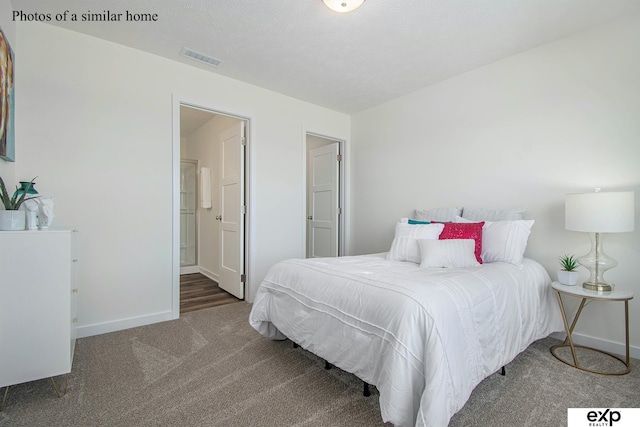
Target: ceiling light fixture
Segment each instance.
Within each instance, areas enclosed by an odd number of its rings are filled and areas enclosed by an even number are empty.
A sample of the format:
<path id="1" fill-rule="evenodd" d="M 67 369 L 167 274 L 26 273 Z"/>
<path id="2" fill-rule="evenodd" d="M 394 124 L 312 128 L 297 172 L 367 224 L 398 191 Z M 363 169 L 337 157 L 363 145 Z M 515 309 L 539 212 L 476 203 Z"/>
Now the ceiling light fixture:
<path id="1" fill-rule="evenodd" d="M 362 5 L 365 0 L 323 0 L 324 4 L 331 9 L 338 12 L 344 13 L 352 11 L 356 9 Z"/>

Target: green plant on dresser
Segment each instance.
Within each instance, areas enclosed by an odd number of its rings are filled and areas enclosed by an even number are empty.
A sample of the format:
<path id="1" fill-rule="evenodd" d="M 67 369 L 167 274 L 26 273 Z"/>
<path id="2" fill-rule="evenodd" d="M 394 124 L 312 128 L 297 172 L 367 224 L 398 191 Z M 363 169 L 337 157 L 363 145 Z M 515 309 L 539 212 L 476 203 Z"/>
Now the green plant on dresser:
<path id="1" fill-rule="evenodd" d="M 6 187 L 4 180 L 0 176 L 0 199 L 6 211 L 14 210 L 18 210 L 24 201 L 38 197 L 39 196 L 27 196 L 28 189 L 32 188 L 34 184 L 35 177 L 30 181 L 27 187 L 27 191 L 19 192 L 17 186 L 15 191 L 12 196 L 9 196 Z"/>

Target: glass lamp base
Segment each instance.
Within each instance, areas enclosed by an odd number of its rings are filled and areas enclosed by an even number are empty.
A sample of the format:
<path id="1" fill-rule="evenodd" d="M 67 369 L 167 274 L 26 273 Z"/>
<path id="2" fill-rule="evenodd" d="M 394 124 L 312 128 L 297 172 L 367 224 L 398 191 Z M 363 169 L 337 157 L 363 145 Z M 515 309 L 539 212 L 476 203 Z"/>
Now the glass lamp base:
<path id="1" fill-rule="evenodd" d="M 583 288 L 599 292 L 609 292 L 613 290 L 614 285 L 607 282 L 604 278 L 604 273 L 617 265 L 617 261 L 607 255 L 603 249 L 603 235 L 600 233 L 590 233 L 591 243 L 592 243 L 590 253 L 578 258 L 578 263 L 588 269 L 590 273 L 589 279 L 583 284 Z"/>
<path id="2" fill-rule="evenodd" d="M 586 289 L 593 291 L 602 292 L 611 292 L 613 289 L 614 285 L 606 283 L 602 283 L 584 282 L 583 284 L 583 288 Z"/>

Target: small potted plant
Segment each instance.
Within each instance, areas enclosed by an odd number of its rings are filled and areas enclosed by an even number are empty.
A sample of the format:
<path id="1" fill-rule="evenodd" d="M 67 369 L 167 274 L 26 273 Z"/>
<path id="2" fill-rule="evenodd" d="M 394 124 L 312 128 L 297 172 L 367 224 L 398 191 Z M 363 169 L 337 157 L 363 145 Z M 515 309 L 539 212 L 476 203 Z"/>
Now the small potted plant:
<path id="1" fill-rule="evenodd" d="M 558 271 L 558 281 L 562 284 L 572 286 L 577 284 L 579 280 L 580 276 L 579 272 L 575 270 L 580 265 L 576 257 L 572 255 L 565 255 L 561 257 L 560 256 L 559 261 L 562 269 Z"/>
<path id="2" fill-rule="evenodd" d="M 0 211 L 0 230 L 25 230 L 25 210 L 19 210 L 24 201 L 37 197 L 38 196 L 28 196 L 26 191 L 33 186 L 35 178 L 30 181 L 27 187 L 27 190 L 19 192 L 17 187 L 16 190 L 10 197 L 3 180 L 0 176 L 0 201 L 5 209 Z"/>

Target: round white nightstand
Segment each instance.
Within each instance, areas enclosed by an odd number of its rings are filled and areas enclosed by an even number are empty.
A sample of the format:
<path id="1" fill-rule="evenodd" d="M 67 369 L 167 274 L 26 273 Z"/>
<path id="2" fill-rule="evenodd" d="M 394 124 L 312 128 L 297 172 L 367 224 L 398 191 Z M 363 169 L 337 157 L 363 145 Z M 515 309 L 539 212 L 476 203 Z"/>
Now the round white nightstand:
<path id="1" fill-rule="evenodd" d="M 553 282 L 552 287 L 556 292 L 557 297 L 564 324 L 567 337 L 563 343 L 558 345 L 552 346 L 550 350 L 554 357 L 566 364 L 585 371 L 595 373 L 606 375 L 623 375 L 630 372 L 629 339 L 629 322 L 628 303 L 634 296 L 632 291 L 616 288 L 612 291 L 603 293 L 586 289 L 579 284 L 574 286 L 563 285 L 558 282 Z M 577 345 L 573 344 L 572 334 L 581 313 L 585 305 L 590 300 L 609 301 L 613 302 L 618 301 L 624 302 L 625 310 L 625 344 L 626 358 L 624 360 L 617 356 L 604 351 L 589 347 Z M 626 370 L 618 372 L 606 372 L 590 369 L 580 366 L 576 353 L 576 348 L 583 348 L 588 350 L 595 351 L 616 359 L 625 365 Z M 570 326 L 569 326 L 565 310 L 561 296 L 562 294 L 582 299 L 580 305 Z M 570 346 L 573 362 L 563 359 L 556 354 L 556 349 Z"/>

